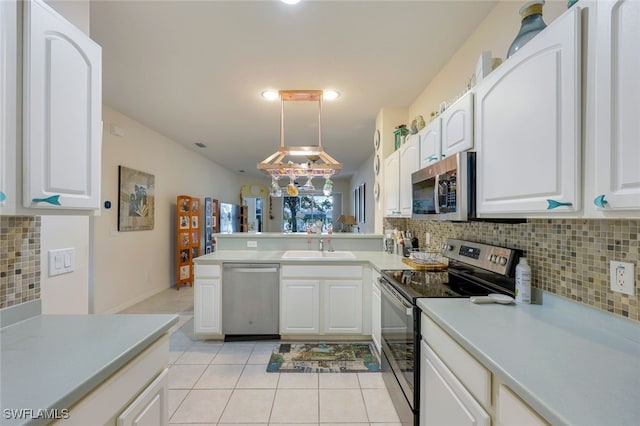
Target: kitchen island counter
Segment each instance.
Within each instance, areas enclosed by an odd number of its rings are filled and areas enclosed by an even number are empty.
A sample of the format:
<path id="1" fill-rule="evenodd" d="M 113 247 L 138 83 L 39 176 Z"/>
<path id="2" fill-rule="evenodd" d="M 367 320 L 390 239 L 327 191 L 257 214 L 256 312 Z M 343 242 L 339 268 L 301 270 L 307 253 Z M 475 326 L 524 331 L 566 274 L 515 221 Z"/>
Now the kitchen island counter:
<path id="1" fill-rule="evenodd" d="M 0 329 L 1 395 L 3 414 L 0 424 L 5 425 L 38 424 L 49 424 L 46 419 L 30 419 L 38 414 L 38 410 L 69 409 L 69 415 L 73 416 L 73 405 L 165 334 L 178 320 L 177 315 L 39 315 Z M 19 416 L 18 411 L 13 414 L 5 410 L 34 410 Z"/>
<path id="2" fill-rule="evenodd" d="M 285 251 L 281 250 L 222 250 L 198 257 L 193 260 L 197 264 L 217 264 L 227 262 L 276 263 L 287 264 L 305 264 L 314 263 L 321 264 L 326 263 L 355 264 L 369 264 L 378 271 L 385 269 L 411 269 L 407 264 L 403 263 L 401 256 L 380 251 L 352 251 L 354 258 L 283 258 Z"/>
<path id="3" fill-rule="evenodd" d="M 418 307 L 541 416 L 551 424 L 592 425 L 637 425 L 640 418 L 640 407 L 638 396 L 640 388 L 640 324 L 544 292 L 544 303 L 540 305 L 523 305 L 473 304 L 467 299 L 419 299 Z"/>

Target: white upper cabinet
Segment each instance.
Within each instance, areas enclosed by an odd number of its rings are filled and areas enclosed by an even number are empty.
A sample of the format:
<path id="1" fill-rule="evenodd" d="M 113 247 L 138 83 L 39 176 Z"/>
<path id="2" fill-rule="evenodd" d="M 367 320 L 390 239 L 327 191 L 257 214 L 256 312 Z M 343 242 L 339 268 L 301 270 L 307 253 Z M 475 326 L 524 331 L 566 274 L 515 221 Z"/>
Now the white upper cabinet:
<path id="1" fill-rule="evenodd" d="M 441 117 L 436 117 L 423 129 L 418 133 L 420 144 L 420 168 L 423 168 L 432 163 L 441 159 Z"/>
<path id="2" fill-rule="evenodd" d="M 399 151 L 398 149 L 385 159 L 384 178 L 384 200 L 385 216 L 397 216 L 400 214 L 399 193 L 400 169 L 400 162 Z"/>
<path id="3" fill-rule="evenodd" d="M 82 32 L 40 0 L 24 2 L 24 35 L 23 56 L 24 62 L 23 77 L 23 206 L 27 207 L 89 210 L 100 208 L 100 172 L 102 128 L 101 119 L 101 48 Z"/>
<path id="4" fill-rule="evenodd" d="M 561 212 L 575 212 L 581 210 L 581 65 L 580 10 L 574 7 L 566 12 L 485 78 L 476 88 L 475 146 L 477 153 L 477 209 L 479 217 L 498 217 L 513 214 L 520 216 L 553 216 Z"/>
<path id="5" fill-rule="evenodd" d="M 12 214 L 15 208 L 17 184 L 15 180 L 16 151 L 16 90 L 17 82 L 16 78 L 17 66 L 17 11 L 15 2 L 7 1 L 0 1 L 0 214 Z"/>
<path id="6" fill-rule="evenodd" d="M 468 92 L 451 105 L 441 114 L 442 138 L 442 153 L 447 156 L 470 149 L 474 147 L 473 122 L 473 92 Z"/>
<path id="7" fill-rule="evenodd" d="M 399 148 L 399 154 L 400 170 L 399 175 L 400 179 L 399 184 L 399 197 L 400 215 L 403 217 L 411 217 L 412 209 L 412 193 L 411 174 L 420 169 L 419 138 L 417 134 L 410 136 L 406 142 Z"/>
<path id="8" fill-rule="evenodd" d="M 597 1 L 596 56 L 595 93 L 595 193 L 587 195 L 586 203 L 596 204 L 594 208 L 604 212 L 617 211 L 640 210 L 640 74 L 640 2 L 633 0 Z"/>

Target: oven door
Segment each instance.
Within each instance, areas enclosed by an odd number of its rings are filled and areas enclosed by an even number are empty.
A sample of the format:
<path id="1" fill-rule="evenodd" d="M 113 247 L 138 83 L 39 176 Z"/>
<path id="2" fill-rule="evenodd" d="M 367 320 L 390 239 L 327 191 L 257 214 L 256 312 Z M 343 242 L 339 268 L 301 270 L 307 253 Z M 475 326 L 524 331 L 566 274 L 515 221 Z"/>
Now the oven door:
<path id="1" fill-rule="evenodd" d="M 399 384 L 412 410 L 418 410 L 414 400 L 415 378 L 417 372 L 415 362 L 415 350 L 416 329 L 414 317 L 415 308 L 405 299 L 385 280 L 380 278 L 382 302 L 381 325 L 381 343 L 382 349 Z"/>

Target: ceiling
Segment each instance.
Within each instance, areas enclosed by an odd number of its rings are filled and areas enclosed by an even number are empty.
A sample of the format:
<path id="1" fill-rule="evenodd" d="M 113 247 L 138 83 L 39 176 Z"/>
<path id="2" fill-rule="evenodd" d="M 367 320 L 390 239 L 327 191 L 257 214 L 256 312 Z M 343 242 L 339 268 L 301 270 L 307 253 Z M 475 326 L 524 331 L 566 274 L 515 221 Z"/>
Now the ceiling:
<path id="1" fill-rule="evenodd" d="M 382 107 L 408 107 L 490 11 L 497 1 L 354 1 L 305 0 L 293 7 L 277 1 L 133 1 L 91 0 L 91 37 L 103 48 L 103 102 L 128 116 L 236 173 L 261 176 L 255 165 L 276 150 L 280 139 L 280 103 L 262 99 L 261 92 L 267 89 L 336 89 L 342 94 L 337 101 L 324 101 L 322 119 L 322 141 L 326 152 L 343 164 L 342 176 L 352 175 L 372 154 L 376 115 Z M 317 145 L 317 112 L 289 101 L 285 106 L 285 145 Z M 206 148 L 195 147 L 196 141 L 205 144 Z"/>

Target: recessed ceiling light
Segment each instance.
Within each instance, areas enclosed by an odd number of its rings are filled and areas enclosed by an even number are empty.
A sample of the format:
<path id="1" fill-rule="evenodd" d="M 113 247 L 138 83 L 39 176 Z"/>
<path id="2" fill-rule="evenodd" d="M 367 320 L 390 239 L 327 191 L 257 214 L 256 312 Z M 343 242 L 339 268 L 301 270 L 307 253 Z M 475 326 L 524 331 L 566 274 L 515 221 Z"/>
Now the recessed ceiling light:
<path id="1" fill-rule="evenodd" d="M 277 91 L 273 90 L 266 90 L 262 92 L 262 97 L 267 100 L 275 100 L 279 99 L 279 94 Z"/>
<path id="2" fill-rule="evenodd" d="M 337 99 L 340 95 L 340 94 L 338 91 L 334 90 L 324 90 L 323 93 L 323 100 L 327 100 L 329 101 Z"/>
<path id="3" fill-rule="evenodd" d="M 284 3 L 290 5 L 296 4 L 300 2 L 300 0 L 280 0 Z"/>

